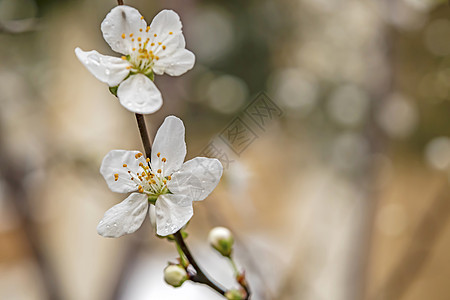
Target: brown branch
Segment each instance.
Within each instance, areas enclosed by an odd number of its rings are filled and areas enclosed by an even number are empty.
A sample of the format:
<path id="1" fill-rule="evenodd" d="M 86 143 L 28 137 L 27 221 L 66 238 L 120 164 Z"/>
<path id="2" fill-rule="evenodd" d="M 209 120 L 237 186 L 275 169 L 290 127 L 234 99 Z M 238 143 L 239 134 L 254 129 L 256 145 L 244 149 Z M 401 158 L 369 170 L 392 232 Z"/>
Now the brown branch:
<path id="1" fill-rule="evenodd" d="M 151 158 L 151 142 L 148 134 L 144 117 L 142 114 L 137 114 L 138 113 L 135 114 L 140 134 L 146 157 Z"/>
<path id="2" fill-rule="evenodd" d="M 176 243 L 178 244 L 183 252 L 186 256 L 189 262 L 194 268 L 196 270 L 196 274 L 190 277 L 190 281 L 191 280 L 198 283 L 206 284 L 207 285 L 222 295 L 225 295 L 225 289 L 221 287 L 216 283 L 215 283 L 210 279 L 208 277 L 202 270 L 198 265 L 196 261 L 192 255 L 189 249 L 185 243 L 181 233 L 178 230 L 174 235 Z"/>

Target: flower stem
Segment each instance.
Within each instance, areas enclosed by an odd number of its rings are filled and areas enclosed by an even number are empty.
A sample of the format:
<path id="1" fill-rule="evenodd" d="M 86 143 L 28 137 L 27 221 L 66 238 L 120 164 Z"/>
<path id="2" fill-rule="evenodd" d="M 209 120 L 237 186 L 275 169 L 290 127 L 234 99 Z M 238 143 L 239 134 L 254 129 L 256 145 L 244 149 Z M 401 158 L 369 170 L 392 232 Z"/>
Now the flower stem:
<path id="1" fill-rule="evenodd" d="M 146 157 L 151 158 L 151 141 L 150 141 L 146 126 L 144 117 L 142 114 L 138 114 L 136 113 L 135 115 L 138 126 L 140 133 L 141 138 L 145 152 Z"/>

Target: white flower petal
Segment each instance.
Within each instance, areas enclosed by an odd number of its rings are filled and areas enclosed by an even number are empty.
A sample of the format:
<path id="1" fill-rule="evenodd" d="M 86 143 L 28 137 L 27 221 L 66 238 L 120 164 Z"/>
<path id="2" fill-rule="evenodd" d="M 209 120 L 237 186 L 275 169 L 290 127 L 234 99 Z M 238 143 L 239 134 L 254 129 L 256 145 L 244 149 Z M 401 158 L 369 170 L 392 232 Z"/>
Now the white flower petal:
<path id="1" fill-rule="evenodd" d="M 183 74 L 189 70 L 192 69 L 195 63 L 195 55 L 187 49 L 179 49 L 170 55 L 164 56 L 157 60 L 155 62 L 153 69 L 156 74 L 160 74 L 165 73 L 172 76 L 178 76 Z"/>
<path id="2" fill-rule="evenodd" d="M 132 233 L 139 229 L 145 218 L 149 204 L 145 194 L 133 193 L 120 203 L 114 206 L 107 211 L 97 227 L 97 232 L 104 237 L 119 237 L 123 235 Z"/>
<path id="3" fill-rule="evenodd" d="M 132 112 L 142 114 L 148 114 L 153 113 L 160 109 L 163 103 L 161 93 L 153 82 L 146 76 L 142 74 L 132 75 L 120 84 L 117 93 L 120 103 L 127 109 Z"/>
<path id="4" fill-rule="evenodd" d="M 144 33 L 147 25 L 143 19 L 139 11 L 134 8 L 125 5 L 121 5 L 115 7 L 110 11 L 101 24 L 101 28 L 104 38 L 114 51 L 124 54 L 130 54 L 134 43 L 131 41 L 132 37 L 137 38 L 140 33 L 140 29 L 142 29 Z"/>
<path id="5" fill-rule="evenodd" d="M 180 194 L 187 195 L 195 201 L 203 200 L 212 192 L 219 182 L 223 172 L 223 167 L 219 160 L 202 157 L 198 157 L 184 163 L 180 170 L 172 174 L 171 179 L 167 185 L 170 191 L 174 194 Z"/>
<path id="6" fill-rule="evenodd" d="M 148 213 L 149 219 L 153 230 L 156 231 L 156 210 L 155 205 L 151 204 L 149 206 Z"/>
<path id="7" fill-rule="evenodd" d="M 178 14 L 172 10 L 163 10 L 157 14 L 152 21 L 150 26 L 150 30 L 151 36 L 158 35 L 155 37 L 163 39 L 169 35 L 176 35 L 180 33 L 182 29 L 182 25 Z"/>
<path id="8" fill-rule="evenodd" d="M 155 170 L 162 169 L 164 177 L 168 175 L 181 168 L 186 155 L 185 132 L 185 128 L 182 121 L 178 118 L 174 116 L 168 116 L 158 130 L 156 134 L 151 156 L 151 161 L 152 169 Z M 162 158 L 166 158 L 166 163 L 162 162 Z M 160 157 L 156 156 L 160 152 Z"/>
<path id="9" fill-rule="evenodd" d="M 164 195 L 159 196 L 156 202 L 156 218 L 157 234 L 161 236 L 166 236 L 172 234 L 176 232 L 184 226 L 190 219 L 193 215 L 192 199 L 187 196 L 183 195 L 164 194 Z"/>
<path id="10" fill-rule="evenodd" d="M 144 156 L 138 159 L 134 158 L 136 154 L 140 153 L 139 151 L 111 150 L 104 158 L 100 170 L 100 172 L 103 176 L 108 186 L 113 192 L 124 193 L 132 192 L 137 190 L 137 184 L 133 182 L 130 178 L 130 174 L 128 174 L 128 169 L 135 174 L 140 170 L 139 163 L 141 162 L 145 164 Z M 114 174 L 118 174 L 118 179 L 116 182 Z M 123 167 L 123 164 L 127 164 L 127 167 Z"/>
<path id="11" fill-rule="evenodd" d="M 106 83 L 110 86 L 116 86 L 124 80 L 128 75 L 130 71 L 126 68 L 131 65 L 129 62 L 120 58 L 109 56 L 103 55 L 94 50 L 90 51 L 84 51 L 79 48 L 75 48 L 75 53 L 77 57 L 84 66 L 99 80 Z"/>

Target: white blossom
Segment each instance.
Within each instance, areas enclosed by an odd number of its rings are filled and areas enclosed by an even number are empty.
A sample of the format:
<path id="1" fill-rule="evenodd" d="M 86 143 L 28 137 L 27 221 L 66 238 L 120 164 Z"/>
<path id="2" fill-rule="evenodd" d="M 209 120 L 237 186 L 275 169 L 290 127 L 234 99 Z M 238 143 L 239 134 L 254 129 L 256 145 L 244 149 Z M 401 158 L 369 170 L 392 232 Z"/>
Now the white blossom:
<path id="1" fill-rule="evenodd" d="M 216 159 L 197 157 L 183 163 L 186 154 L 185 129 L 182 121 L 178 117 L 168 116 L 157 132 L 153 146 L 151 158 L 145 158 L 140 151 L 113 150 L 108 153 L 103 160 L 100 171 L 109 187 L 113 192 L 124 193 L 132 192 L 127 198 L 107 211 L 97 228 L 99 234 L 106 237 L 117 237 L 134 232 L 140 227 L 144 220 L 150 205 L 155 205 L 156 227 L 158 235 L 165 236 L 175 233 L 187 223 L 193 215 L 193 201 L 199 201 L 204 199 L 211 193 L 218 183 L 222 175 L 223 169 L 222 164 Z"/>
<path id="2" fill-rule="evenodd" d="M 123 54 L 121 58 L 99 54 L 96 50 L 86 51 L 76 48 L 75 52 L 78 58 L 84 65 L 96 78 L 112 87 L 117 87 L 117 96 L 121 104 L 127 109 L 135 113 L 148 114 L 157 111 L 162 105 L 162 95 L 152 80 L 154 74 L 161 75 L 165 73 L 172 76 L 182 75 L 193 67 L 195 60 L 194 54 L 185 48 L 185 41 L 182 31 L 182 25 L 178 14 L 171 10 L 164 10 L 157 14 L 149 26 L 139 12 L 134 8 L 125 5 L 121 5 L 113 8 L 105 18 L 101 25 L 103 36 L 106 41 L 114 51 Z"/>

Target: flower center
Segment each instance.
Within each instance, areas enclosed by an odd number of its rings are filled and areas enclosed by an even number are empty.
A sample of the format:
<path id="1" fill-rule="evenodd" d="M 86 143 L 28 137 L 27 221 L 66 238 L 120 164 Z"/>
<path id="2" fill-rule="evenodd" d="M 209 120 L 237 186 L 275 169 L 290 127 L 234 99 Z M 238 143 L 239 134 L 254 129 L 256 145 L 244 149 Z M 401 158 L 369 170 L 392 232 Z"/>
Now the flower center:
<path id="1" fill-rule="evenodd" d="M 142 193 L 147 194 L 150 202 L 155 203 L 159 195 L 166 194 L 170 192 L 167 186 L 167 182 L 171 180 L 171 176 L 164 177 L 164 166 L 167 161 L 166 157 L 161 157 L 160 152 L 156 155 L 161 162 L 162 169 L 153 170 L 150 163 L 150 159 L 146 158 L 145 163 L 139 161 L 139 168 L 136 173 L 129 169 L 126 163 L 123 164 L 123 167 L 128 169 L 128 173 L 131 179 L 137 186 L 138 192 Z M 142 152 L 135 155 L 136 160 L 142 160 L 141 157 L 143 156 Z M 115 174 L 115 180 L 118 181 L 118 174 Z"/>
<path id="2" fill-rule="evenodd" d="M 126 68 L 136 73 L 142 73 L 148 75 L 152 72 L 152 68 L 155 60 L 159 60 L 160 58 L 156 53 L 160 51 L 160 49 L 165 50 L 166 46 L 162 42 L 157 40 L 159 36 L 155 33 L 153 34 L 149 33 L 150 25 L 145 28 L 140 28 L 138 34 L 130 33 L 128 36 L 124 33 L 121 35 L 122 39 L 130 39 L 132 47 L 130 54 L 126 56 L 122 56 L 122 59 L 127 60 L 133 65 Z M 171 31 L 169 34 L 173 34 Z"/>

